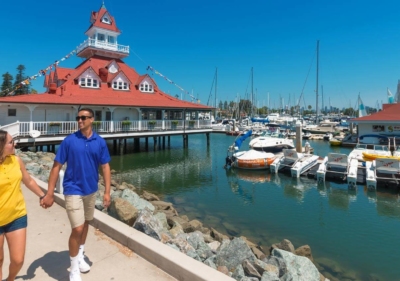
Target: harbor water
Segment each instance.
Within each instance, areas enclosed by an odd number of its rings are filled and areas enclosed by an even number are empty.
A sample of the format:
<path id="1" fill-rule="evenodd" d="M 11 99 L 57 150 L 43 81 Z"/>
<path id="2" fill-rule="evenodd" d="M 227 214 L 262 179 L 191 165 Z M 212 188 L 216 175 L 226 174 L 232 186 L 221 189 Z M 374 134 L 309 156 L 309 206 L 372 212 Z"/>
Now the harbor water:
<path id="1" fill-rule="evenodd" d="M 367 191 L 363 185 L 357 186 L 357 190 L 349 190 L 346 184 L 328 182 L 318 185 L 316 180 L 302 177 L 297 179 L 281 174 L 276 175 L 266 171 L 249 171 L 223 168 L 228 146 L 232 144 L 236 137 L 219 134 L 211 134 L 209 147 L 205 135 L 189 135 L 189 148 L 183 149 L 182 137 L 171 137 L 171 148 L 137 152 L 112 156 L 111 168 L 116 170 L 116 180 L 132 183 L 136 188 L 160 195 L 164 201 L 172 202 L 180 215 L 186 215 L 191 219 L 198 219 L 207 227 L 212 227 L 220 232 L 233 236 L 243 236 L 267 249 L 273 244 L 288 238 L 296 248 L 307 244 L 311 247 L 314 260 L 321 273 L 332 280 L 400 280 L 400 267 L 396 264 L 400 242 L 397 236 L 400 232 L 400 204 L 397 190 L 390 188 L 380 188 L 376 191 Z M 326 141 L 309 141 L 316 155 L 325 156 L 330 152 L 344 153 L 348 154 L 353 148 L 331 147 Z M 128 150 L 133 150 L 133 143 L 128 143 Z M 242 146 L 245 150 L 249 145 L 247 140 Z"/>

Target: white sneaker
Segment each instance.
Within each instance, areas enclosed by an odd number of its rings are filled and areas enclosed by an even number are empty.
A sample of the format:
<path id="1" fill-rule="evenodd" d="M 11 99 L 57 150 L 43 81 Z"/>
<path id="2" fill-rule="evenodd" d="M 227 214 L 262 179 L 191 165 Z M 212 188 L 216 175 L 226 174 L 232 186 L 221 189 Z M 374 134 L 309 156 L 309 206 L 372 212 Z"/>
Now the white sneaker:
<path id="1" fill-rule="evenodd" d="M 82 281 L 80 274 L 80 272 L 78 271 L 72 271 L 74 272 L 70 272 L 69 278 L 71 278 L 68 280 L 73 281 Z"/>
<path id="2" fill-rule="evenodd" d="M 83 259 L 85 258 L 81 258 L 80 260 L 79 258 L 79 269 L 81 273 L 85 273 L 89 272 L 91 268 L 89 264 Z"/>

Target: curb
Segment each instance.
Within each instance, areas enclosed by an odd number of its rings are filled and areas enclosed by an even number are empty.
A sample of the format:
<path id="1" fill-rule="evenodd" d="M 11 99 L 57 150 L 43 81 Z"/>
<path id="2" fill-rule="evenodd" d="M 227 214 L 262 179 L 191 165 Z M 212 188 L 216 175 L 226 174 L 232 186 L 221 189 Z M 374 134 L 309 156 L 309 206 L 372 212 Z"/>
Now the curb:
<path id="1" fill-rule="evenodd" d="M 233 281 L 236 280 L 184 254 L 173 249 L 166 245 L 127 225 L 96 209 L 95 208 L 94 218 L 90 224 L 111 238 L 130 249 L 140 256 L 178 280 L 185 281 Z M 65 208 L 64 196 L 55 192 L 54 199 L 55 203 Z M 47 183 L 44 182 L 32 176 L 45 193 L 47 190 Z"/>

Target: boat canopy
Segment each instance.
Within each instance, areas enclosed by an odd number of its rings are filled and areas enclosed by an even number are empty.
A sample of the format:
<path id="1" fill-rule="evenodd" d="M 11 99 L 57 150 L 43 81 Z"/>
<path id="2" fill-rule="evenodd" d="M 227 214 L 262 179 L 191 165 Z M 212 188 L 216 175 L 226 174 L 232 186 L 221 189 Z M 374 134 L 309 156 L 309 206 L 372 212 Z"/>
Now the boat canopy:
<path id="1" fill-rule="evenodd" d="M 264 118 L 262 118 L 252 117 L 251 120 L 253 122 L 265 123 L 269 123 L 270 121 L 268 117 Z"/>
<path id="2" fill-rule="evenodd" d="M 246 138 L 250 137 L 252 134 L 252 130 L 249 130 L 249 131 L 245 133 L 245 134 L 241 136 L 237 139 L 235 141 L 235 147 L 237 147 L 239 149 L 243 142 L 244 140 L 245 142 Z"/>

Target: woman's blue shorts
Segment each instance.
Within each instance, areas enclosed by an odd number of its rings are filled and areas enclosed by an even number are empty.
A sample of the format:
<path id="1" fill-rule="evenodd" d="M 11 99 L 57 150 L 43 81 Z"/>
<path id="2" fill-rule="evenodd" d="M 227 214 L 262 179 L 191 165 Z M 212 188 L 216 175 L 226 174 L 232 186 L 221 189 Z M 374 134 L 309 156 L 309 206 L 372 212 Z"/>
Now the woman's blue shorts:
<path id="1" fill-rule="evenodd" d="M 27 226 L 27 215 L 24 215 L 24 216 L 17 219 L 6 225 L 2 226 L 0 226 L 0 235 L 20 229 L 28 227 Z"/>

